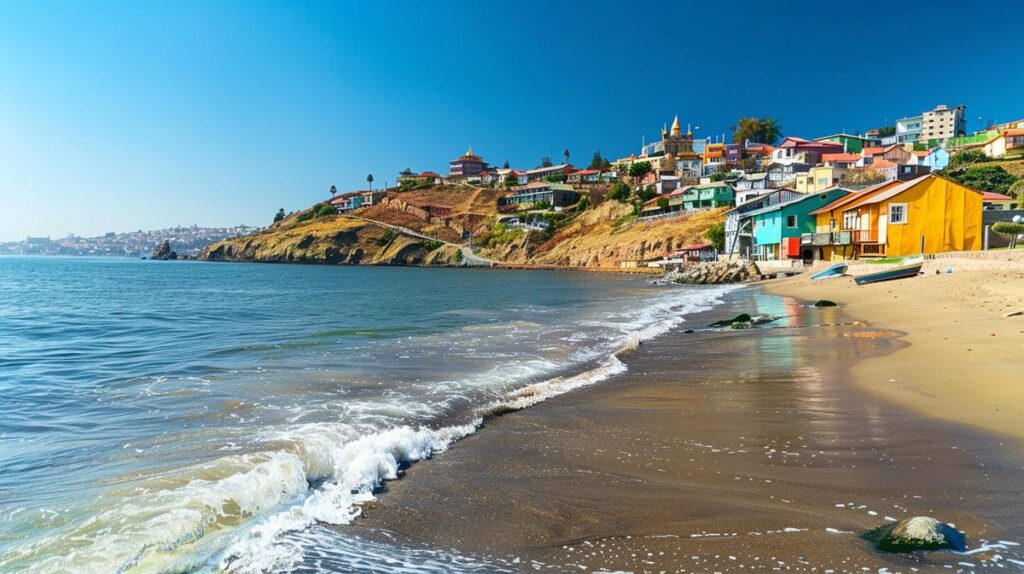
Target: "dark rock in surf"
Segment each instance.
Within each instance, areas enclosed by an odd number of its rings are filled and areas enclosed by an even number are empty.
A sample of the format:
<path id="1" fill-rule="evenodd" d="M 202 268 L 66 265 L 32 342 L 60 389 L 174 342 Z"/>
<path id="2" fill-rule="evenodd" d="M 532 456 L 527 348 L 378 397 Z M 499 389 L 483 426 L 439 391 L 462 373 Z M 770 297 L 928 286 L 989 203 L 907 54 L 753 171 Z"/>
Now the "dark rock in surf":
<path id="1" fill-rule="evenodd" d="M 829 300 L 819 300 L 813 304 L 813 307 L 819 308 L 826 307 L 835 307 L 838 305 L 834 302 Z"/>
<path id="2" fill-rule="evenodd" d="M 862 535 L 863 538 L 874 543 L 878 549 L 888 552 L 908 552 L 922 550 L 949 550 L 962 551 L 966 550 L 966 539 L 964 534 L 947 524 L 930 517 L 918 516 L 876 528 Z"/>

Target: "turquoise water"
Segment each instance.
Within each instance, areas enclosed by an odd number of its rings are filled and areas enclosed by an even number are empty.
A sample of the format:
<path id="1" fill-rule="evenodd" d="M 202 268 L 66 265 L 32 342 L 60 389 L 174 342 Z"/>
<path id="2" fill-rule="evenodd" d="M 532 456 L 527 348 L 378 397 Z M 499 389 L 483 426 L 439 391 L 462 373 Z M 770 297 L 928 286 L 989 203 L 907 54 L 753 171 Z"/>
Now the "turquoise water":
<path id="1" fill-rule="evenodd" d="M 523 407 L 624 370 L 615 353 L 676 326 L 685 315 L 715 303 L 725 289 L 655 287 L 640 279 L 613 275 L 433 269 L 219 264 L 118 259 L 0 257 L 0 572 L 265 572 L 299 568 L 316 550 L 315 524 L 349 524 L 386 479 L 397 478 L 403 465 L 435 454 L 476 429 L 488 414 Z M 343 528 L 331 531 L 330 545 L 354 561 L 328 556 L 324 564 L 386 563 L 406 551 L 346 539 Z M 476 570 L 455 556 L 409 558 L 410 571 Z"/>

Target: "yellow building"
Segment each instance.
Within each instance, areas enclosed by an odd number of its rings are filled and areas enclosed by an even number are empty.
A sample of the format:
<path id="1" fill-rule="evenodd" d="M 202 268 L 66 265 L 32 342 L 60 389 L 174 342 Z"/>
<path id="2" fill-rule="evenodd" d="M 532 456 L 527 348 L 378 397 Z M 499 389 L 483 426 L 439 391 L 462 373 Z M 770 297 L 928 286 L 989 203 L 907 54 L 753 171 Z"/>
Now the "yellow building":
<path id="1" fill-rule="evenodd" d="M 821 166 L 812 168 L 806 173 L 797 174 L 795 185 L 796 191 L 800 193 L 816 193 L 834 186 L 838 181 L 838 176 L 836 168 L 828 166 Z"/>
<path id="2" fill-rule="evenodd" d="M 839 199 L 811 213 L 816 217 L 816 233 L 803 237 L 804 243 L 815 246 L 817 257 L 823 259 L 854 259 L 864 257 L 896 257 L 952 251 L 981 250 L 983 242 L 982 209 L 983 193 L 937 175 L 929 174 L 909 181 L 891 181 Z"/>

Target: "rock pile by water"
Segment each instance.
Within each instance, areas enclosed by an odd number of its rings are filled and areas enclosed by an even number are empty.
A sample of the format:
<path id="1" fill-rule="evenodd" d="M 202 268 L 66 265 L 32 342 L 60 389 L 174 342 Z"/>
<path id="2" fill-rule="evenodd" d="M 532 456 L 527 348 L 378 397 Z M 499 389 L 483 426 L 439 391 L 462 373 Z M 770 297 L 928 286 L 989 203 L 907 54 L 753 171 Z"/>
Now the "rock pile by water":
<path id="1" fill-rule="evenodd" d="M 734 261 L 718 261 L 709 263 L 704 263 L 688 266 L 681 269 L 671 270 L 666 274 L 665 280 L 682 284 L 719 284 L 754 281 L 761 279 L 762 275 L 755 263 L 751 262 L 742 263 Z"/>
<path id="2" fill-rule="evenodd" d="M 158 260 L 173 260 L 177 259 L 177 253 L 171 249 L 169 241 L 165 239 L 159 248 L 153 252 L 151 259 Z"/>
<path id="3" fill-rule="evenodd" d="M 966 537 L 952 526 L 930 517 L 917 516 L 902 520 L 897 523 L 884 525 L 865 533 L 862 537 L 875 543 L 880 550 L 891 552 L 909 552 L 919 550 L 939 550 L 946 549 L 958 551 L 964 551 L 966 547 Z"/>

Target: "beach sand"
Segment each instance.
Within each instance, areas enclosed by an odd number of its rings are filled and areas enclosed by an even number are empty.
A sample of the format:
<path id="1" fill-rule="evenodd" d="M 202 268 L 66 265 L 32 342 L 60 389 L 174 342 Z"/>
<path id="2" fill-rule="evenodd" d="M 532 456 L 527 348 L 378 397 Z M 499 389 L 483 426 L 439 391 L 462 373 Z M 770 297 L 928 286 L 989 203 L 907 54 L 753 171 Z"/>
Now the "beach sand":
<path id="1" fill-rule="evenodd" d="M 680 330 L 656 339 L 624 358 L 629 371 L 609 380 L 490 421 L 486 427 L 434 459 L 411 467 L 403 480 L 388 483 L 386 491 L 347 532 L 491 557 L 526 571 L 721 572 L 770 571 L 811 572 L 906 572 L 967 563 L 988 566 L 1024 558 L 1019 546 L 1010 545 L 967 557 L 947 552 L 919 555 L 881 555 L 857 535 L 890 520 L 924 514 L 958 525 L 974 548 L 984 541 L 1024 542 L 1024 503 L 1019 479 L 1024 461 L 1019 442 L 909 411 L 855 385 L 849 369 L 860 362 L 897 363 L 914 347 L 890 327 L 853 325 L 854 309 L 810 309 L 801 302 L 749 288 L 730 294 L 728 305 L 690 320 L 684 329 L 746 311 L 788 316 L 778 328 L 686 334 Z"/>
<path id="2" fill-rule="evenodd" d="M 769 283 L 765 290 L 808 300 L 829 299 L 840 304 L 847 315 L 866 321 L 870 325 L 906 333 L 900 338 L 911 345 L 892 356 L 861 361 L 853 367 L 854 379 L 866 389 L 900 405 L 933 416 L 1024 439 L 1024 315 L 1006 317 L 1010 312 L 1024 312 L 1024 261 L 1010 262 L 941 259 L 925 263 L 924 275 L 911 279 L 858 286 L 848 277 L 812 282 L 807 275 Z M 869 264 L 849 269 L 851 274 L 869 273 L 877 269 Z"/>

